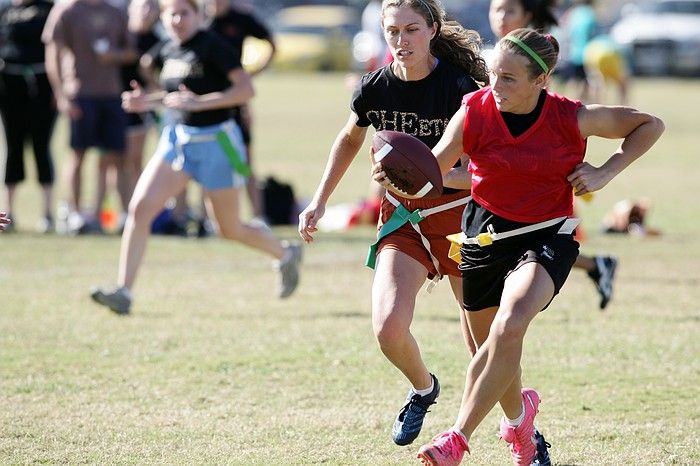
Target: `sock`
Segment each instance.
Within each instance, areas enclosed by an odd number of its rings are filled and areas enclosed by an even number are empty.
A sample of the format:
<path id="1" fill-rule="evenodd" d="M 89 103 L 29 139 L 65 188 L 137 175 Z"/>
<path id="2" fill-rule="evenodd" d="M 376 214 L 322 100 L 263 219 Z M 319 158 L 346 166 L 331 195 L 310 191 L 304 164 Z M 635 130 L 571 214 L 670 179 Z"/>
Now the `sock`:
<path id="1" fill-rule="evenodd" d="M 429 394 L 433 391 L 434 387 L 434 381 L 431 375 L 431 384 L 428 388 L 420 390 L 416 390 L 415 388 L 412 388 L 412 391 L 417 394 L 421 396 L 425 396 Z"/>
<path id="2" fill-rule="evenodd" d="M 506 420 L 509 425 L 514 427 L 518 427 L 522 422 L 524 420 L 525 412 L 525 407 L 523 402 L 522 407 L 522 411 L 518 418 L 514 419 L 509 419 L 506 415 Z"/>

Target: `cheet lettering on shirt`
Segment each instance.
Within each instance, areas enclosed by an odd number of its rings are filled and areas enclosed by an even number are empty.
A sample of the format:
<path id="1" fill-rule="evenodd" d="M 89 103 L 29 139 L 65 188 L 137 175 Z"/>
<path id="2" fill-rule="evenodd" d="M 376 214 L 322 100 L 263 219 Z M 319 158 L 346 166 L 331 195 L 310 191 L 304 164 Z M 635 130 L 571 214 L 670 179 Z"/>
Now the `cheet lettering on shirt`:
<path id="1" fill-rule="evenodd" d="M 417 113 L 380 110 L 371 110 L 366 113 L 367 118 L 371 121 L 373 126 L 379 130 L 390 130 L 403 132 L 415 136 L 441 136 L 450 119 L 428 119 L 420 118 Z"/>
<path id="2" fill-rule="evenodd" d="M 161 72 L 161 79 L 176 79 L 200 77 L 204 77 L 204 71 L 201 63 L 191 63 L 187 61 L 175 59 L 167 59 L 164 63 Z"/>

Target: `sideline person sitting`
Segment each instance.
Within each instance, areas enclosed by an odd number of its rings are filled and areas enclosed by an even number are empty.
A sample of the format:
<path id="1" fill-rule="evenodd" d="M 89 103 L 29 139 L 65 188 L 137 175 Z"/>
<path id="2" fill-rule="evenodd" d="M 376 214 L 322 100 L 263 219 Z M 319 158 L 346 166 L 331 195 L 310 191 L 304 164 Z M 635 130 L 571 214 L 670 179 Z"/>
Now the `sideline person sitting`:
<path id="1" fill-rule="evenodd" d="M 606 233 L 618 233 L 629 234 L 640 237 L 647 236 L 661 236 L 661 231 L 657 229 L 651 228 L 645 225 L 645 221 L 651 208 L 651 200 L 647 198 L 641 198 L 637 200 L 626 199 L 619 201 L 613 206 L 612 210 L 607 213 L 603 221 L 602 230 Z"/>

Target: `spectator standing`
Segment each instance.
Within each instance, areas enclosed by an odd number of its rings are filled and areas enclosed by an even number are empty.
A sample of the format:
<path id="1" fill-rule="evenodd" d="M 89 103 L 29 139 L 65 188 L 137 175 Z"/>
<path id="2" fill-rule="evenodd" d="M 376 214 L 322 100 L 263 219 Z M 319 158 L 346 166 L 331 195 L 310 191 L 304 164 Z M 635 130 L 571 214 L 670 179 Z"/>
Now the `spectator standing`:
<path id="1" fill-rule="evenodd" d="M 242 57 L 243 53 L 243 45 L 246 37 L 252 37 L 269 42 L 271 51 L 256 70 L 249 72 L 252 77 L 269 67 L 276 49 L 273 36 L 269 28 L 246 9 L 229 0 L 208 0 L 206 4 L 206 14 L 211 17 L 210 28 L 225 38 Z M 253 120 L 250 105 L 246 103 L 232 108 L 232 117 L 240 127 L 248 155 L 248 163 L 252 170 L 252 130 Z M 264 218 L 264 208 L 258 180 L 253 169 L 247 182 L 246 188 L 254 216 L 260 218 Z"/>
<path id="2" fill-rule="evenodd" d="M 145 87 L 147 83 L 139 71 L 138 59 L 162 39 L 155 33 L 158 22 L 159 10 L 157 0 L 131 0 L 128 7 L 128 30 L 134 37 L 137 55 L 133 61 L 125 64 L 121 69 L 122 83 L 125 91 L 131 91 L 134 82 Z M 126 147 L 124 159 L 124 174 L 122 178 L 130 198 L 133 193 L 137 180 L 141 173 L 144 147 L 147 134 L 154 121 L 154 113 L 150 112 L 143 113 L 127 113 Z"/>
<path id="3" fill-rule="evenodd" d="M 116 166 L 119 173 L 123 177 L 123 153 L 125 149 L 126 115 L 122 109 L 120 96 L 122 89 L 120 67 L 124 64 L 133 61 L 136 55 L 133 39 L 128 33 L 126 12 L 102 0 L 68 0 L 57 4 L 51 11 L 41 38 L 46 45 L 46 70 L 54 92 L 58 109 L 70 119 L 70 139 L 71 153 L 66 168 L 67 180 L 69 187 L 68 205 L 70 212 L 68 219 L 68 230 L 73 233 L 84 233 L 99 230 L 99 214 L 106 192 L 104 172 L 111 166 Z M 93 208 L 94 218 L 87 223 L 80 213 L 82 166 L 85 153 L 90 146 L 100 148 L 103 152 L 99 165 L 100 173 L 95 204 Z M 128 197 L 124 183 L 118 183 L 122 204 L 126 208 Z"/>
<path id="4" fill-rule="evenodd" d="M 45 233 L 53 231 L 54 224 L 52 212 L 54 176 L 54 167 L 50 149 L 50 141 L 53 130 L 56 114 L 51 87 L 48 80 L 44 63 L 44 45 L 41 40 L 41 34 L 53 4 L 45 0 L 12 0 L 0 12 L 0 113 L 4 125 L 7 151 L 5 178 L 7 193 L 7 214 L 10 219 L 15 213 L 15 196 L 17 185 L 25 179 L 24 160 L 24 145 L 27 138 L 31 139 L 37 169 L 37 173 L 43 196 L 43 216 L 38 226 L 39 231 Z"/>
<path id="5" fill-rule="evenodd" d="M 593 0 L 575 0 L 573 6 L 565 12 L 562 18 L 562 22 L 568 46 L 568 63 L 565 75 L 567 84 L 572 81 L 577 87 L 577 97 L 584 102 L 590 98 L 590 91 L 585 66 L 585 50 L 588 44 L 596 34 L 598 29 L 598 24 L 593 6 Z"/>
<path id="6" fill-rule="evenodd" d="M 609 35 L 603 34 L 592 39 L 587 45 L 584 51 L 584 62 L 587 80 L 591 90 L 592 101 L 601 102 L 606 96 L 606 91 L 609 84 L 616 89 L 619 105 L 629 105 L 629 95 L 630 75 L 624 54 L 620 48 Z"/>

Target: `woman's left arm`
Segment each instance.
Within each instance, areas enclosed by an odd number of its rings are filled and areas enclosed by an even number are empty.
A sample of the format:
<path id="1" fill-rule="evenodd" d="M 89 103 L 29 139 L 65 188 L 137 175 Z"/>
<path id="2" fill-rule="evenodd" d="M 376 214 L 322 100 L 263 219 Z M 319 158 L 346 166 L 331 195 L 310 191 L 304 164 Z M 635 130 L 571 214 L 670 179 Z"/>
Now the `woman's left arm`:
<path id="1" fill-rule="evenodd" d="M 665 129 L 664 124 L 658 117 L 628 107 L 595 105 L 588 105 L 580 108 L 577 115 L 579 128 L 582 137 L 597 136 L 610 139 L 623 139 L 622 143 L 603 165 L 595 167 L 586 162 L 579 164 L 567 178 L 574 188 L 576 195 L 581 195 L 601 189 L 633 162 L 650 149 L 659 138 Z"/>

